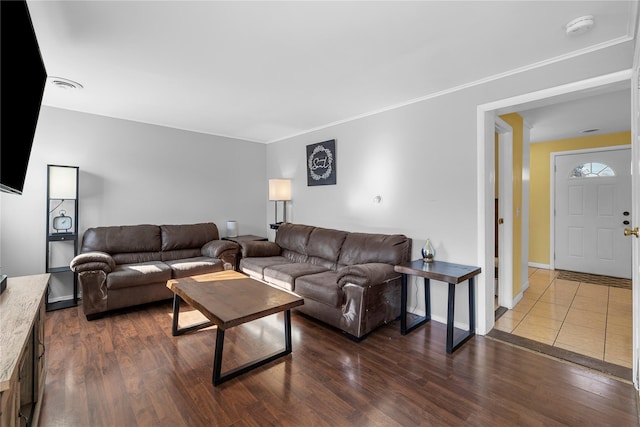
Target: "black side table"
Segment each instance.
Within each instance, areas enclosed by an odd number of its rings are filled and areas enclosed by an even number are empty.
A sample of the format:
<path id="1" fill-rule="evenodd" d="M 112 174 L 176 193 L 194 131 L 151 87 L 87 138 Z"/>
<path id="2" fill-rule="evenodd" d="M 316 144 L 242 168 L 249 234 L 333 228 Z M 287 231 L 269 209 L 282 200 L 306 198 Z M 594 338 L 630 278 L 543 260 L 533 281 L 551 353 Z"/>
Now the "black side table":
<path id="1" fill-rule="evenodd" d="M 258 236 L 254 235 L 239 235 L 241 236 L 229 237 L 223 237 L 222 240 L 226 240 L 233 241 L 237 243 L 239 243 L 242 241 L 265 241 L 269 240 L 265 237 Z"/>
<path id="2" fill-rule="evenodd" d="M 457 349 L 465 342 L 475 335 L 475 276 L 481 273 L 481 267 L 463 265 L 439 261 L 425 262 L 421 259 L 394 266 L 394 270 L 402 274 L 401 313 L 401 333 L 404 335 L 431 319 L 430 295 L 430 279 L 441 281 L 448 283 L 447 337 L 446 342 L 446 351 L 450 354 Z M 425 307 L 425 316 L 419 318 L 407 327 L 407 279 L 408 275 L 424 277 Z M 468 280 L 469 306 L 469 329 L 454 339 L 455 285 Z"/>

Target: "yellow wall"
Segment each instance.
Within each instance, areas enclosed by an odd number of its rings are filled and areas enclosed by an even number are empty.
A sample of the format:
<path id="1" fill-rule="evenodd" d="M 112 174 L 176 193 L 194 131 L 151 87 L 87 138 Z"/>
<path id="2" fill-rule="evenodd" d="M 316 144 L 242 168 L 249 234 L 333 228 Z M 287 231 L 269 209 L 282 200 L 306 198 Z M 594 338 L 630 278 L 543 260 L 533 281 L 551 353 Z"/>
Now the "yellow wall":
<path id="1" fill-rule="evenodd" d="M 513 270 L 512 283 L 513 295 L 518 295 L 522 289 L 522 264 L 520 260 L 522 259 L 522 175 L 523 143 L 523 119 L 519 114 L 515 113 L 499 116 L 513 128 L 513 160 L 513 185 L 512 196 L 513 200 L 512 209 L 513 227 L 512 231 L 513 247 Z"/>
<path id="2" fill-rule="evenodd" d="M 546 265 L 550 263 L 550 165 L 551 153 L 556 152 L 613 146 L 631 144 L 631 132 L 622 132 L 612 134 L 591 136 L 530 144 L 530 187 L 529 244 L 529 262 Z M 514 239 L 514 249 L 516 244 Z"/>

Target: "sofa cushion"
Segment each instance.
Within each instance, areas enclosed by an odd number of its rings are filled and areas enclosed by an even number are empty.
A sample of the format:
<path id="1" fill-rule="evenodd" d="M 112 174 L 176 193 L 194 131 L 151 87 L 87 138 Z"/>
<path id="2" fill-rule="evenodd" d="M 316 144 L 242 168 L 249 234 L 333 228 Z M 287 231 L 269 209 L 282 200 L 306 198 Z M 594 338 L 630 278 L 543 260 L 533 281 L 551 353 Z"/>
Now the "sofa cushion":
<path id="1" fill-rule="evenodd" d="M 411 244 L 411 240 L 403 235 L 391 235 L 360 233 L 349 233 L 342 246 L 338 262 L 341 266 L 348 265 L 371 263 L 385 263 L 393 265 L 399 264 L 408 260 L 410 255 Z"/>
<path id="2" fill-rule="evenodd" d="M 291 262 L 290 260 L 282 256 L 273 256 L 269 257 L 241 258 L 239 266 L 240 271 L 251 276 L 263 280 L 263 272 L 265 267 L 281 264 L 286 264 Z"/>
<path id="3" fill-rule="evenodd" d="M 321 228 L 315 228 L 310 234 L 306 250 L 306 252 L 309 258 L 307 262 L 324 266 L 330 269 L 336 269 L 336 264 L 340 253 L 340 249 L 348 233 L 344 231 Z"/>
<path id="4" fill-rule="evenodd" d="M 220 271 L 224 270 L 224 263 L 220 259 L 205 257 L 195 257 L 193 258 L 183 259 L 171 261 L 166 261 L 166 263 L 171 269 L 173 279 Z"/>
<path id="5" fill-rule="evenodd" d="M 299 277 L 305 275 L 319 273 L 328 270 L 323 266 L 306 263 L 291 263 L 289 264 L 285 264 L 275 265 L 264 268 L 263 272 L 264 280 L 281 287 L 295 292 L 295 280 Z"/>
<path id="6" fill-rule="evenodd" d="M 282 256 L 289 260 L 288 262 L 295 263 L 304 263 L 308 262 L 309 258 L 306 254 L 293 251 L 287 249 L 283 249 L 282 254 Z"/>
<path id="7" fill-rule="evenodd" d="M 162 251 L 167 251 L 183 249 L 200 248 L 205 244 L 210 241 L 219 239 L 219 235 L 217 227 L 215 223 L 200 223 L 196 224 L 170 225 L 160 225 L 162 244 Z"/>
<path id="8" fill-rule="evenodd" d="M 340 307 L 344 300 L 344 295 L 341 287 L 337 283 L 337 272 L 332 270 L 314 274 L 307 275 L 299 277 L 295 280 L 295 292 L 306 299 L 307 298 L 314 300 L 333 307 Z"/>
<path id="9" fill-rule="evenodd" d="M 81 252 L 100 251 L 111 254 L 124 253 L 159 252 L 161 248 L 160 228 L 156 225 L 149 225 L 144 224 L 140 225 L 116 226 L 96 227 L 87 229 L 83 236 Z"/>
<path id="10" fill-rule="evenodd" d="M 301 254 L 306 254 L 306 247 L 311 233 L 315 227 L 297 224 L 284 223 L 280 225 L 276 234 L 275 241 L 281 248 Z"/>
<path id="11" fill-rule="evenodd" d="M 142 263 L 117 265 L 114 271 L 107 275 L 107 288 L 112 290 L 161 282 L 171 279 L 171 268 L 166 263 L 155 261 Z"/>
<path id="12" fill-rule="evenodd" d="M 116 264 L 135 264 L 162 260 L 162 252 L 134 252 L 132 253 L 113 253 L 112 257 Z"/>
<path id="13" fill-rule="evenodd" d="M 192 248 L 190 249 L 184 249 L 165 251 L 161 252 L 161 260 L 166 262 L 169 261 L 191 258 L 202 256 L 202 252 L 200 248 Z"/>

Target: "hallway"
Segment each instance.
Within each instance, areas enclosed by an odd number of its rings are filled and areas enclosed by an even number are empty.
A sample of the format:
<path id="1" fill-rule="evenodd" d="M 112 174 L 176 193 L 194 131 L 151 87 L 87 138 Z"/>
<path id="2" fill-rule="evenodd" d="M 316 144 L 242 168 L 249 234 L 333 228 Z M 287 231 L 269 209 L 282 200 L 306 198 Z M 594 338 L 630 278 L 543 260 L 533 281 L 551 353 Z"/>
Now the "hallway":
<path id="1" fill-rule="evenodd" d="M 557 271 L 533 268 L 529 268 L 529 287 L 518 304 L 513 309 L 506 312 L 495 322 L 495 329 L 592 358 L 628 368 L 632 368 L 632 291 L 628 289 L 557 279 Z"/>

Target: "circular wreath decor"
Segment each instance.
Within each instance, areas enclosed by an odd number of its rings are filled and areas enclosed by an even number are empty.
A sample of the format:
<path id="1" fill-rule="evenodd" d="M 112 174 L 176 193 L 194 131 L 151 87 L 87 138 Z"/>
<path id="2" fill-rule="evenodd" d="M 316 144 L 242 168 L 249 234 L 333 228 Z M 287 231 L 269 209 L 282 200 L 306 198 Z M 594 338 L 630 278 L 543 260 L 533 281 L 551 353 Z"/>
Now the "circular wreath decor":
<path id="1" fill-rule="evenodd" d="M 323 179 L 327 179 L 331 175 L 332 171 L 333 156 L 332 152 L 328 149 L 321 145 L 317 145 L 314 149 L 308 159 L 308 168 L 310 172 L 311 177 L 316 181 Z M 327 170 L 321 175 L 317 174 L 314 170 L 313 166 L 313 162 L 316 155 L 322 151 L 327 155 Z"/>

